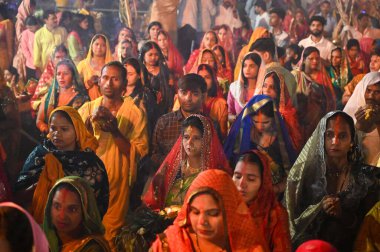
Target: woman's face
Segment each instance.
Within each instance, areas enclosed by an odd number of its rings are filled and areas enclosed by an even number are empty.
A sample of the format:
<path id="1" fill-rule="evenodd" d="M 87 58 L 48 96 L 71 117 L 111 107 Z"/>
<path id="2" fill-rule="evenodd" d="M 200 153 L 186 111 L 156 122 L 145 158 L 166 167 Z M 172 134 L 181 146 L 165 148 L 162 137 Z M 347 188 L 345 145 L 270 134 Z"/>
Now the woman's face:
<path id="1" fill-rule="evenodd" d="M 254 61 L 250 59 L 246 59 L 243 64 L 243 73 L 245 78 L 250 79 L 256 79 L 257 77 L 258 72 L 259 68 L 255 63 Z"/>
<path id="2" fill-rule="evenodd" d="M 106 44 L 105 40 L 101 37 L 98 37 L 94 42 L 92 46 L 93 55 L 99 57 L 105 57 L 106 51 Z"/>
<path id="3" fill-rule="evenodd" d="M 127 64 L 125 65 L 127 72 L 127 79 L 128 85 L 135 85 L 137 80 L 141 77 L 137 74 L 137 73 L 135 68 L 131 65 Z"/>
<path id="4" fill-rule="evenodd" d="M 210 32 L 206 34 L 204 40 L 204 45 L 206 48 L 211 49 L 217 42 L 215 37 L 213 33 Z"/>
<path id="5" fill-rule="evenodd" d="M 158 66 L 159 57 L 159 53 L 156 48 L 153 47 L 145 53 L 144 58 L 144 63 L 148 66 Z"/>
<path id="6" fill-rule="evenodd" d="M 259 112 L 259 113 L 253 116 L 252 117 L 254 126 L 258 133 L 269 133 L 273 132 L 273 122 L 274 122 L 273 118 L 267 116 L 262 113 Z"/>
<path id="7" fill-rule="evenodd" d="M 203 137 L 201 132 L 197 127 L 193 126 L 189 126 L 184 130 L 183 135 L 182 145 L 188 157 L 201 157 L 202 145 L 202 137 Z"/>
<path id="8" fill-rule="evenodd" d="M 215 49 L 217 50 L 213 50 L 215 54 L 215 56 L 216 56 L 219 63 L 221 64 L 225 61 L 224 60 L 222 53 L 219 49 Z"/>
<path id="9" fill-rule="evenodd" d="M 334 67 L 340 67 L 342 58 L 342 53 L 338 50 L 336 50 L 332 52 L 331 57 L 331 65 Z"/>
<path id="10" fill-rule="evenodd" d="M 73 75 L 71 70 L 70 67 L 64 64 L 62 64 L 58 66 L 56 74 L 57 81 L 60 88 L 66 89 L 71 87 L 73 82 Z"/>
<path id="11" fill-rule="evenodd" d="M 199 238 L 206 240 L 215 244 L 219 244 L 220 242 L 224 240 L 224 229 L 223 216 L 222 211 L 220 207 L 211 195 L 207 194 L 201 194 L 193 199 L 190 205 L 189 217 L 191 224 L 193 230 Z"/>
<path id="12" fill-rule="evenodd" d="M 255 199 L 256 199 L 260 188 L 262 183 L 260 170 L 258 164 L 244 161 L 239 161 L 236 165 L 234 173 L 232 178 L 238 190 L 247 204 L 251 203 Z"/>
<path id="13" fill-rule="evenodd" d="M 156 41 L 157 41 L 157 38 L 158 32 L 160 29 L 160 27 L 156 25 L 155 25 L 151 27 L 149 31 L 149 35 L 151 40 Z"/>
<path id="14" fill-rule="evenodd" d="M 263 94 L 268 96 L 272 98 L 274 101 L 277 98 L 278 94 L 277 95 L 275 87 L 274 78 L 271 76 L 267 76 L 269 77 L 266 77 L 263 84 L 262 89 Z"/>
<path id="15" fill-rule="evenodd" d="M 224 42 L 226 40 L 227 32 L 224 28 L 220 28 L 222 29 L 219 29 L 218 33 L 218 37 L 220 41 L 220 42 Z"/>
<path id="16" fill-rule="evenodd" d="M 338 116 L 333 118 L 329 119 L 324 137 L 325 141 L 325 150 L 328 157 L 333 158 L 347 158 L 347 155 L 351 148 L 352 141 L 351 136 L 350 127 L 347 121 L 341 116 Z"/>
<path id="17" fill-rule="evenodd" d="M 352 58 L 354 58 L 358 57 L 359 53 L 359 48 L 356 46 L 352 46 L 348 51 L 348 55 Z"/>
<path id="18" fill-rule="evenodd" d="M 301 12 L 297 12 L 295 16 L 295 20 L 299 23 L 305 22 L 304 21 L 304 16 Z"/>
<path id="19" fill-rule="evenodd" d="M 69 190 L 65 188 L 61 188 L 55 192 L 52 202 L 51 213 L 52 223 L 56 229 L 59 236 L 60 235 L 73 236 L 82 228 L 83 215 L 82 211 L 81 202 L 78 194 Z"/>
<path id="20" fill-rule="evenodd" d="M 51 118 L 50 124 L 49 131 L 50 138 L 54 146 L 59 150 L 68 151 L 72 151 L 76 149 L 76 134 L 74 126 L 63 116 L 59 113 L 55 113 Z"/>
<path id="21" fill-rule="evenodd" d="M 130 31 L 126 29 L 122 29 L 119 33 L 118 40 L 119 42 L 122 41 L 132 38 L 131 37 Z"/>
<path id="22" fill-rule="evenodd" d="M 11 81 L 13 76 L 10 71 L 6 69 L 5 71 L 4 69 L 4 79 L 6 82 L 10 82 Z"/>
<path id="23" fill-rule="evenodd" d="M 203 64 L 207 64 L 213 68 L 214 68 L 216 63 L 213 55 L 211 52 L 204 52 L 202 56 L 201 63 Z"/>
<path id="24" fill-rule="evenodd" d="M 157 42 L 159 46 L 162 50 L 164 50 L 168 49 L 168 41 L 167 37 L 163 34 L 161 33 L 162 34 L 158 35 L 158 40 Z"/>
<path id="25" fill-rule="evenodd" d="M 319 70 L 320 60 L 320 56 L 318 52 L 313 52 L 308 56 L 307 56 L 305 60 L 305 64 L 306 68 L 311 69 L 309 70 L 314 71 Z"/>
<path id="26" fill-rule="evenodd" d="M 87 18 L 86 18 L 79 23 L 80 28 L 84 29 L 82 30 L 87 30 L 89 27 L 89 23 Z"/>
<path id="27" fill-rule="evenodd" d="M 204 78 L 205 81 L 207 85 L 207 90 L 210 90 L 212 87 L 212 82 L 213 82 L 211 74 L 205 69 L 201 69 L 198 73 L 198 75 L 199 75 Z"/>

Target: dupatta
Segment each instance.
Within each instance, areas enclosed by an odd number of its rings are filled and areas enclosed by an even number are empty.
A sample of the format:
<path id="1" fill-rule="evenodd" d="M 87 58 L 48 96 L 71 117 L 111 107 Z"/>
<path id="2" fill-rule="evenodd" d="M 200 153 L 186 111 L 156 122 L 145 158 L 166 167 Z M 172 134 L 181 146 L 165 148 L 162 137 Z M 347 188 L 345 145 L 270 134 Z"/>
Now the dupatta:
<path id="1" fill-rule="evenodd" d="M 286 127 L 284 122 L 272 99 L 268 96 L 264 95 L 256 95 L 249 101 L 232 126 L 230 131 L 224 144 L 224 151 L 228 159 L 235 164 L 239 155 L 250 150 L 252 148 L 251 139 L 251 130 L 254 130 L 254 126 L 251 115 L 256 113 L 265 105 L 269 102 L 273 102 L 274 119 L 280 151 L 280 155 L 282 160 L 282 165 L 286 172 L 290 169 L 296 157 L 294 149 Z"/>
<path id="2" fill-rule="evenodd" d="M 229 175 L 223 171 L 215 169 L 210 169 L 199 174 L 193 182 L 186 195 L 185 201 L 173 225 L 168 228 L 165 233 L 170 251 L 193 251 L 194 246 L 190 238 L 189 232 L 193 232 L 191 226 L 189 217 L 190 207 L 190 201 L 200 194 L 209 192 L 218 197 L 223 215 L 225 237 L 227 246 L 226 251 L 269 251 L 263 238 L 261 230 L 256 226 L 252 220 L 251 215 L 246 205 Z"/>
<path id="3" fill-rule="evenodd" d="M 77 241 L 82 247 L 86 244 L 81 244 L 84 240 L 88 242 L 94 240 L 101 246 L 103 247 L 104 251 L 110 251 L 107 243 L 103 237 L 105 231 L 103 226 L 101 217 L 98 210 L 93 190 L 85 180 L 79 177 L 73 176 L 68 176 L 57 181 L 49 193 L 44 214 L 44 219 L 42 227 L 45 233 L 52 252 L 60 252 L 59 243 L 59 237 L 52 222 L 51 211 L 53 198 L 59 186 L 65 184 L 71 185 L 79 196 L 81 203 L 83 217 L 82 224 L 84 227 L 85 233 L 83 239 Z M 91 239 L 84 239 L 90 236 Z M 76 249 L 72 251 L 81 251 Z"/>
<path id="4" fill-rule="evenodd" d="M 33 247 L 32 251 L 35 252 L 49 252 L 49 244 L 47 239 L 43 231 L 39 225 L 27 211 L 18 205 L 12 202 L 2 202 L 4 203 L 0 203 L 0 208 L 3 207 L 7 207 L 14 208 L 18 210 L 24 214 L 27 218 L 31 227 L 31 228 L 33 235 Z"/>
<path id="5" fill-rule="evenodd" d="M 271 250 L 276 249 L 275 251 L 291 251 L 291 247 L 287 212 L 286 211 L 276 197 L 274 192 L 272 183 L 271 166 L 274 166 L 273 161 L 266 153 L 255 150 L 251 150 L 250 152 L 254 153 L 260 160 L 263 167 L 261 185 L 256 199 L 248 206 L 254 221 L 258 226 L 259 228 L 263 230 L 264 237 Z"/>
<path id="6" fill-rule="evenodd" d="M 72 60 L 68 59 L 64 59 L 59 62 L 55 68 L 54 78 L 50 87 L 47 93 L 44 105 L 44 120 L 46 123 L 49 116 L 49 111 L 51 108 L 55 109 L 58 105 L 60 90 L 57 78 L 57 74 L 58 66 L 65 65 L 69 67 L 73 74 L 72 79 L 72 83 L 74 90 L 77 94 L 71 99 L 69 103 L 64 105 L 72 106 L 76 100 L 82 99 L 79 101 L 80 105 L 78 108 L 85 102 L 89 100 L 85 87 L 76 68 L 75 64 Z"/>
<path id="7" fill-rule="evenodd" d="M 263 93 L 262 88 L 265 80 L 269 75 L 274 74 L 277 76 L 280 81 L 279 89 L 280 93 L 275 101 L 277 107 L 285 123 L 287 128 L 294 147 L 299 152 L 302 147 L 302 137 L 300 132 L 300 128 L 298 120 L 297 112 L 295 108 L 292 103 L 291 97 L 288 90 L 286 83 L 285 85 L 285 80 L 282 74 L 277 70 L 273 69 L 268 72 L 265 76 L 263 81 L 258 88 L 261 94 Z"/>
<path id="8" fill-rule="evenodd" d="M 185 164 L 187 159 L 185 150 L 184 150 L 182 142 L 182 134 L 181 134 L 172 149 L 164 160 L 149 186 L 148 190 L 143 197 L 143 201 L 149 206 L 154 209 L 161 209 L 164 207 L 166 198 L 176 179 L 178 173 Z M 220 143 L 216 132 L 212 124 L 211 120 L 203 116 L 196 114 L 194 114 L 189 117 L 197 117 L 201 120 L 204 130 L 202 141 L 202 149 L 201 158 L 202 162 L 200 171 L 203 171 L 209 169 L 220 169 L 225 171 L 231 173 L 231 170 L 227 160 L 223 152 L 223 149 Z"/>

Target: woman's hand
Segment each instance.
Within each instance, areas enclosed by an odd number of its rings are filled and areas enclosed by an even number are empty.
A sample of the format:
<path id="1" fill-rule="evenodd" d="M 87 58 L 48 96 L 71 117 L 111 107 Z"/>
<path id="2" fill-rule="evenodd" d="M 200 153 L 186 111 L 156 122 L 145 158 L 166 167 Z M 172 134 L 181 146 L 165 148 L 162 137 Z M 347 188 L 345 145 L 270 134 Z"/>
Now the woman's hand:
<path id="1" fill-rule="evenodd" d="M 330 216 L 335 217 L 339 217 L 343 214 L 342 213 L 341 205 L 339 197 L 333 196 L 327 196 L 323 199 L 322 203 L 322 207 L 325 213 Z"/>
<path id="2" fill-rule="evenodd" d="M 87 81 L 88 90 L 89 89 L 91 89 L 94 85 L 98 85 L 99 77 L 100 76 L 94 75 Z"/>

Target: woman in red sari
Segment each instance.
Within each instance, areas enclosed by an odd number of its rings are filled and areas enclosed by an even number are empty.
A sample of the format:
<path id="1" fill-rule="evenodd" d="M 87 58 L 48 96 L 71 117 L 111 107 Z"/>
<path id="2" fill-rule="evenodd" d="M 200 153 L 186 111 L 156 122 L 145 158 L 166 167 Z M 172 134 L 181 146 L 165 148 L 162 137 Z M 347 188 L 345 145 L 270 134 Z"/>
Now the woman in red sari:
<path id="1" fill-rule="evenodd" d="M 221 169 L 229 172 L 231 171 L 215 130 L 210 119 L 203 116 L 194 114 L 185 119 L 182 125 L 182 133 L 168 155 L 165 159 L 157 172 L 154 176 L 146 194 L 143 196 L 143 200 L 151 209 L 162 209 L 166 207 L 182 205 L 186 193 L 191 184 L 200 172 L 209 169 Z"/>
<path id="2" fill-rule="evenodd" d="M 354 39 L 349 39 L 347 42 L 346 48 L 347 56 L 351 72 L 353 76 L 355 76 L 359 74 L 363 74 L 368 72 L 368 67 L 367 67 L 365 62 L 365 58 L 362 52 L 361 53 L 361 48 L 358 40 Z"/>
<path id="3" fill-rule="evenodd" d="M 184 64 L 183 59 L 177 48 L 175 46 L 172 40 L 167 32 L 163 30 L 159 30 L 157 38 L 157 43 L 161 50 L 164 56 L 171 75 L 170 79 L 174 80 L 175 85 L 181 76 L 183 76 L 183 66 Z"/>
<path id="4" fill-rule="evenodd" d="M 184 73 L 186 74 L 190 72 L 194 67 L 195 62 L 196 62 L 201 51 L 203 51 L 205 49 L 210 49 L 219 42 L 217 34 L 213 31 L 209 31 L 205 33 L 205 34 L 200 45 L 199 49 L 194 50 L 191 54 L 185 66 L 184 67 Z"/>
<path id="5" fill-rule="evenodd" d="M 212 169 L 202 172 L 198 176 L 193 182 L 186 195 L 186 198 L 180 212 L 173 225 L 166 229 L 164 233 L 159 235 L 151 248 L 152 251 L 247 251 L 268 251 L 267 247 L 263 238 L 261 232 L 253 222 L 248 209 L 228 174 L 219 170 Z"/>
<path id="6" fill-rule="evenodd" d="M 271 170 L 270 166 L 272 162 L 269 156 L 257 150 L 253 150 L 244 154 L 239 158 L 232 178 L 239 192 L 248 206 L 254 221 L 261 230 L 263 234 L 268 246 L 272 252 L 291 252 L 291 245 L 288 222 L 288 216 L 286 210 L 277 199 L 273 190 Z"/>

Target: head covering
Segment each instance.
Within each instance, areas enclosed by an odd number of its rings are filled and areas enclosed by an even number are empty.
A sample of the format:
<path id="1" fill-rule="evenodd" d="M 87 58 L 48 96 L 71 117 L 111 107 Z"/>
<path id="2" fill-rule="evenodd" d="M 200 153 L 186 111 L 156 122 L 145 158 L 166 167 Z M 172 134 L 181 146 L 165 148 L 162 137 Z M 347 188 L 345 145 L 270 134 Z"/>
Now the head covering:
<path id="1" fill-rule="evenodd" d="M 79 177 L 73 176 L 69 176 L 61 179 L 55 183 L 49 194 L 47 203 L 45 208 L 45 212 L 43 224 L 43 229 L 49 242 L 52 252 L 59 252 L 59 238 L 55 230 L 55 228 L 52 222 L 51 211 L 53 198 L 56 192 L 58 187 L 63 184 L 69 184 L 75 189 L 78 194 L 80 198 L 83 216 L 82 224 L 83 224 L 85 231 L 87 235 L 104 235 L 104 229 L 96 203 L 95 196 L 92 189 L 87 182 L 83 179 Z"/>
<path id="2" fill-rule="evenodd" d="M 321 240 L 311 240 L 304 243 L 300 246 L 297 248 L 296 252 L 338 252 L 338 250 L 333 246 L 329 243 Z"/>
<path id="3" fill-rule="evenodd" d="M 380 72 L 371 72 L 367 74 L 363 77 L 363 78 L 358 84 L 355 88 L 353 93 L 347 103 L 344 109 L 344 113 L 345 112 L 352 117 L 355 122 L 356 122 L 355 114 L 357 111 L 359 107 L 366 105 L 365 96 L 365 94 L 367 87 L 376 83 L 380 82 Z"/>
<path id="4" fill-rule="evenodd" d="M 234 72 L 234 79 L 237 80 L 239 76 L 240 72 L 240 71 L 242 67 L 241 63 L 244 56 L 248 53 L 251 46 L 256 40 L 263 37 L 264 35 L 264 34 L 268 33 L 268 30 L 262 27 L 257 27 L 252 34 L 248 44 L 242 48 L 239 54 L 238 58 L 236 62 L 236 66 Z"/>
<path id="5" fill-rule="evenodd" d="M 256 95 L 249 101 L 232 126 L 230 131 L 224 144 L 224 150 L 227 157 L 230 160 L 235 164 L 239 153 L 243 153 L 251 149 L 251 130 L 254 130 L 254 126 L 252 120 L 251 115 L 257 113 L 265 105 L 270 102 L 273 102 L 274 121 L 277 133 L 277 137 L 279 142 L 280 152 L 282 161 L 282 165 L 286 171 L 290 169 L 295 159 L 295 152 L 293 147 L 287 130 L 284 122 L 273 101 L 269 96 L 263 95 Z"/>
<path id="6" fill-rule="evenodd" d="M 166 37 L 168 42 L 168 46 L 167 51 L 168 49 L 167 65 L 170 71 L 171 71 L 180 76 L 184 75 L 183 74 L 183 68 L 184 62 L 182 57 L 176 46 L 174 44 L 168 32 L 164 31 L 165 30 L 160 30 L 158 34 L 158 35 L 162 34 Z"/>
<path id="7" fill-rule="evenodd" d="M 157 208 L 162 209 L 164 205 L 167 195 L 176 178 L 178 172 L 187 160 L 187 156 L 182 143 L 183 138 L 182 134 L 180 136 L 155 175 L 144 197 L 144 202 L 152 208 Z M 221 169 L 231 173 L 231 171 L 215 130 L 211 121 L 211 120 L 201 115 L 194 114 L 188 117 L 197 117 L 201 120 L 204 130 L 202 140 L 202 149 L 201 158 L 202 162 L 201 167 L 201 171 L 214 168 L 215 169 Z M 158 184 L 161 186 L 158 189 L 153 187 Z M 160 180 L 161 178 L 162 182 L 156 182 Z"/>
<path id="8" fill-rule="evenodd" d="M 22 212 L 28 218 L 31 229 L 33 233 L 33 250 L 31 251 L 42 252 L 49 252 L 49 244 L 44 233 L 41 228 L 27 211 L 18 205 L 12 202 L 2 202 L 4 203 L 0 203 L 0 208 L 3 207 L 7 207 L 14 208 Z"/>
<path id="9" fill-rule="evenodd" d="M 189 217 L 190 205 L 191 201 L 201 193 L 206 192 L 216 192 L 220 202 L 224 218 L 225 235 L 229 239 L 225 242 L 228 244 L 227 251 L 243 251 L 261 247 L 262 249 L 267 247 L 266 246 L 261 232 L 251 219 L 251 215 L 246 205 L 233 182 L 230 176 L 226 172 L 215 169 L 210 169 L 199 174 L 190 187 L 186 195 L 185 201 L 177 217 L 174 222 L 174 229 L 191 229 L 191 225 Z M 169 236 L 171 230 L 164 231 L 166 232 L 168 239 L 169 247 L 175 251 L 174 248 L 178 251 L 187 251 L 180 248 L 189 247 L 190 240 L 184 241 L 178 238 Z"/>
<path id="10" fill-rule="evenodd" d="M 281 74 L 277 68 L 273 68 L 266 74 L 262 82 L 257 85 L 258 93 L 263 94 L 262 88 L 265 80 L 268 76 L 273 74 L 277 76 L 280 82 L 278 87 L 280 92 L 276 100 L 275 100 L 278 110 L 282 116 L 289 132 L 290 137 L 294 147 L 298 151 L 300 150 L 302 141 L 302 137 L 300 132 L 300 128 L 298 120 L 297 112 L 295 108 L 292 103 L 291 97 L 289 93 L 288 88 L 285 82 L 284 76 Z"/>
<path id="11" fill-rule="evenodd" d="M 248 52 L 238 63 L 241 67 L 239 68 L 239 72 L 237 80 L 238 80 L 239 85 L 231 85 L 230 88 L 231 95 L 232 95 L 242 108 L 245 107 L 247 98 L 247 93 L 244 86 L 245 84 L 243 78 L 244 73 L 243 72 L 243 65 L 247 56 L 253 54 L 260 56 L 256 53 L 252 52 Z M 265 64 L 263 60 L 261 60 L 261 63 L 259 67 L 257 75 L 256 88 L 254 94 L 259 94 L 259 83 L 263 83 L 266 69 Z M 236 72 L 236 67 L 235 70 Z"/>
<path id="12" fill-rule="evenodd" d="M 106 50 L 105 59 L 105 63 L 107 63 L 113 60 L 112 54 L 111 52 L 111 48 L 108 39 L 105 35 L 101 34 L 96 34 L 92 39 L 90 45 L 89 44 L 89 49 L 85 60 L 89 65 L 93 56 L 92 48 L 93 44 L 99 37 L 103 37 L 106 43 Z"/>
<path id="13" fill-rule="evenodd" d="M 49 129 L 52 115 L 57 111 L 61 111 L 65 113 L 70 117 L 74 127 L 76 135 L 76 141 L 78 146 L 77 146 L 80 151 L 84 151 L 87 149 L 91 149 L 95 153 L 98 146 L 98 142 L 94 136 L 89 132 L 85 126 L 81 117 L 77 111 L 77 110 L 72 107 L 68 106 L 62 106 L 53 110 L 50 115 L 49 120 Z M 47 135 L 48 139 L 51 139 L 51 135 L 50 133 Z"/>
<path id="14" fill-rule="evenodd" d="M 233 33 L 231 29 L 228 25 L 223 25 L 218 28 L 218 31 L 222 29 L 225 29 L 226 31 L 225 39 L 223 42 L 219 40 L 219 44 L 226 50 L 226 54 L 231 53 L 232 59 L 233 63 L 234 62 L 236 58 L 235 51 L 236 49 L 234 43 L 234 38 Z"/>
<path id="15" fill-rule="evenodd" d="M 64 105 L 72 105 L 75 99 L 79 96 L 83 98 L 83 103 L 89 99 L 86 88 L 85 87 L 73 61 L 69 59 L 64 59 L 59 62 L 55 68 L 54 78 L 46 96 L 44 107 L 44 113 L 46 122 L 49 115 L 49 108 L 55 108 L 58 106 L 59 96 L 59 86 L 58 82 L 57 77 L 58 66 L 65 65 L 69 67 L 72 72 L 72 84 L 74 88 L 78 95 L 73 98 L 69 103 Z"/>
<path id="16" fill-rule="evenodd" d="M 211 30 L 210 30 L 208 31 L 204 34 L 204 35 L 200 44 L 199 50 L 202 51 L 204 49 L 210 49 L 212 48 L 207 48 L 205 45 L 206 36 L 207 34 L 211 33 L 215 36 L 216 40 L 217 41 L 215 41 L 217 45 L 219 40 L 219 39 L 215 31 Z"/>
<path id="17" fill-rule="evenodd" d="M 319 70 L 317 77 L 317 79 L 313 80 L 316 83 L 324 87 L 323 89 L 326 97 L 326 107 L 327 111 L 331 111 L 336 109 L 336 98 L 335 93 L 329 74 L 328 74 L 326 69 L 323 64 L 322 60 L 320 59 L 318 68 Z M 304 67 L 304 57 L 305 49 L 309 48 L 311 47 L 306 47 L 303 51 L 299 62 L 297 63 L 299 68 L 298 70 L 303 72 L 307 76 L 310 78 L 305 72 Z M 320 52 L 318 48 L 315 47 L 313 48 L 318 50 L 318 54 L 320 55 Z M 302 93 L 305 90 L 301 90 Z M 311 53 L 314 52 L 313 50 Z"/>
<path id="18" fill-rule="evenodd" d="M 340 114 L 349 118 L 347 114 L 341 111 L 331 111 L 322 118 L 314 132 L 307 142 L 295 163 L 289 172 L 285 194 L 285 205 L 289 215 L 290 233 L 293 241 L 302 240 L 308 226 L 319 214 L 322 209 L 321 204 L 323 197 L 327 195 L 326 165 L 327 159 L 325 152 L 325 136 L 328 120 L 332 117 Z M 365 182 L 361 182 L 362 185 L 358 185 L 352 186 L 351 191 L 345 198 L 351 197 L 356 201 L 367 194 L 367 190 Z M 352 149 L 348 154 L 352 163 L 357 164 L 360 159 L 360 154 L 358 154 L 357 140 L 354 136 Z M 365 181 L 364 177 L 359 177 L 358 181 Z M 354 130 L 353 121 L 349 122 Z M 352 167 L 351 173 L 358 168 Z"/>
<path id="19" fill-rule="evenodd" d="M 221 72 L 221 67 L 217 57 L 212 49 L 205 48 L 201 50 L 196 60 L 191 69 L 190 73 L 197 73 L 198 66 L 202 64 L 202 60 L 203 54 L 207 52 L 211 53 L 215 63 L 214 70 L 217 75 L 220 76 Z"/>

